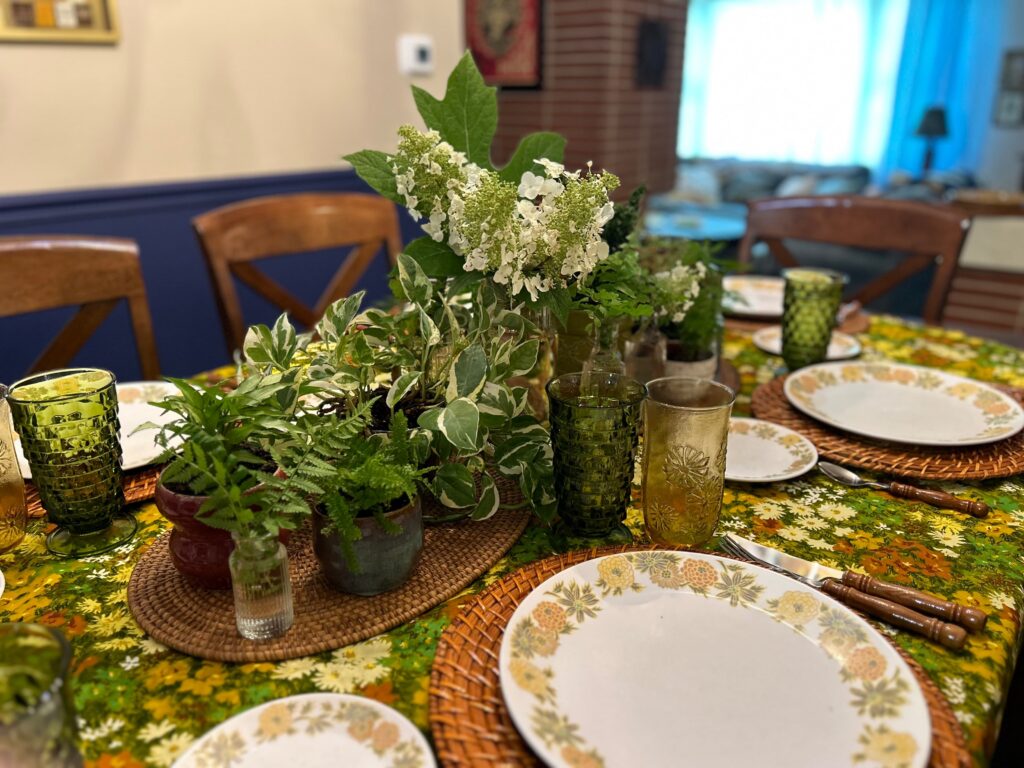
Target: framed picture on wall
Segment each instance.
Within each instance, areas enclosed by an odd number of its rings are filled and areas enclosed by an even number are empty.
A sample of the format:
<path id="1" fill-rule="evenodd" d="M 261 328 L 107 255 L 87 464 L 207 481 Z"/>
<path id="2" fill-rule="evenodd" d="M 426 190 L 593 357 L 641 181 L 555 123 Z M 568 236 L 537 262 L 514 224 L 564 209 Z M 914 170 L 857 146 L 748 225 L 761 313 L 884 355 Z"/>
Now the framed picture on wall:
<path id="1" fill-rule="evenodd" d="M 29 43 L 34 42 L 57 43 L 115 44 L 120 38 L 115 0 L 0 0 L 0 42 L 12 42 Z"/>
<path id="2" fill-rule="evenodd" d="M 994 120 L 997 125 L 1003 127 L 1015 127 L 1024 126 L 1024 49 L 1008 50 L 1004 55 L 997 96 Z"/>
<path id="3" fill-rule="evenodd" d="M 542 0 L 465 0 L 466 42 L 487 84 L 507 87 L 536 88 L 541 86 L 541 34 Z"/>

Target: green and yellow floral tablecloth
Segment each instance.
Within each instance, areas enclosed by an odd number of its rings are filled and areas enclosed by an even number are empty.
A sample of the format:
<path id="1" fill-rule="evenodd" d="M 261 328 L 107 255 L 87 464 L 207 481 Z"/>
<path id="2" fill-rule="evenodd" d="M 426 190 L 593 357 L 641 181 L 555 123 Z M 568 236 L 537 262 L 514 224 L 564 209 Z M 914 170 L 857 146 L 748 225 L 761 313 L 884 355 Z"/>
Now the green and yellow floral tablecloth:
<path id="1" fill-rule="evenodd" d="M 145 765 L 168 766 L 198 736 L 237 712 L 274 698 L 312 691 L 353 692 L 388 703 L 427 729 L 428 679 L 436 643 L 445 627 L 471 594 L 520 566 L 551 553 L 546 531 L 532 526 L 510 553 L 468 591 L 408 624 L 363 643 L 315 656 L 280 663 L 226 664 L 203 661 L 174 652 L 146 637 L 127 611 L 126 587 L 138 555 L 167 525 L 150 503 L 137 507 L 140 530 L 134 543 L 108 554 L 77 561 L 56 561 L 46 554 L 38 521 L 17 551 L 0 556 L 8 590 L 0 598 L 0 621 L 34 621 L 63 629 L 74 647 L 73 684 L 80 718 L 82 747 L 90 768 L 132 768 Z M 741 533 L 801 556 L 906 583 L 989 611 L 987 630 L 972 639 L 959 655 L 907 634 L 881 627 L 922 664 L 951 702 L 977 764 L 984 765 L 994 743 L 1020 640 L 1024 585 L 1024 483 L 1016 479 L 967 484 L 941 483 L 938 488 L 987 501 L 993 511 L 984 521 L 894 499 L 880 492 L 841 488 L 814 474 L 795 481 L 768 486 L 726 485 L 721 530 Z M 1024 387 L 1024 353 L 955 332 L 921 328 L 888 318 L 876 318 L 862 339 L 866 358 L 886 358 L 944 369 L 980 379 Z M 746 333 L 729 332 L 725 353 L 740 369 L 744 386 L 735 412 L 746 415 L 753 386 L 773 377 L 780 361 L 756 350 Z M 639 537 L 639 511 L 633 508 L 629 521 Z"/>

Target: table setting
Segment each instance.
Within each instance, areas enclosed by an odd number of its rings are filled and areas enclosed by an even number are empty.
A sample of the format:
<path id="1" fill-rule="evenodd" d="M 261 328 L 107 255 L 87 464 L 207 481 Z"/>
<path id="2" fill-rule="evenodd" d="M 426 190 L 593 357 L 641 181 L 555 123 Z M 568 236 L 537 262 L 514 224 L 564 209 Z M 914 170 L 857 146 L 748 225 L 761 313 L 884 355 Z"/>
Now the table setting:
<path id="1" fill-rule="evenodd" d="M 887 768 L 987 766 L 1018 653 L 1024 590 L 1024 405 L 1024 352 L 953 331 L 855 311 L 859 329 L 842 334 L 844 275 L 804 267 L 777 277 L 733 275 L 706 245 L 641 237 L 641 191 L 613 204 L 616 176 L 562 166 L 563 139 L 531 138 L 502 169 L 490 166 L 487 121 L 464 125 L 459 92 L 498 120 L 493 96 L 467 55 L 455 69 L 444 100 L 417 93 L 427 132 L 404 125 L 394 154 L 364 151 L 348 158 L 371 187 L 419 217 L 426 235 L 406 245 L 393 272 L 394 309 L 370 307 L 362 291 L 334 302 L 308 334 L 286 316 L 250 328 L 234 365 L 179 380 L 119 383 L 110 371 L 84 367 L 30 376 L 0 390 L 0 533 L 0 662 L 0 765 L 71 765 L 100 768 L 312 765 L 392 766 L 848 765 Z"/>

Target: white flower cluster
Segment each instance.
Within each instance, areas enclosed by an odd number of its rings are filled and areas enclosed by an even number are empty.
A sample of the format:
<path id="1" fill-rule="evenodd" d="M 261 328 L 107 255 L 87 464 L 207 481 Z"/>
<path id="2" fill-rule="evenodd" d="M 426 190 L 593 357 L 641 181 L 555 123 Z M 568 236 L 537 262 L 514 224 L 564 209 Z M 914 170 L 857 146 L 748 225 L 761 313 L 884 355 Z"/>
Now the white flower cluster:
<path id="1" fill-rule="evenodd" d="M 544 173 L 524 172 L 518 185 L 472 163 L 433 131 L 422 133 L 408 125 L 399 130 L 401 139 L 392 165 L 399 193 L 415 219 L 427 218 L 423 228 L 434 241 L 446 242 L 465 259 L 464 269 L 489 273 L 496 283 L 508 285 L 513 296 L 525 289 L 535 301 L 539 294 L 575 279 L 583 279 L 609 252 L 601 236 L 603 227 L 615 213 L 607 194 L 619 184 L 614 174 L 567 172 L 562 164 L 542 158 L 535 160 Z"/>
<path id="2" fill-rule="evenodd" d="M 655 315 L 664 321 L 679 324 L 683 322 L 687 313 L 699 295 L 702 283 L 707 271 L 706 263 L 699 261 L 692 265 L 678 265 L 669 270 L 653 274 L 657 296 Z"/>

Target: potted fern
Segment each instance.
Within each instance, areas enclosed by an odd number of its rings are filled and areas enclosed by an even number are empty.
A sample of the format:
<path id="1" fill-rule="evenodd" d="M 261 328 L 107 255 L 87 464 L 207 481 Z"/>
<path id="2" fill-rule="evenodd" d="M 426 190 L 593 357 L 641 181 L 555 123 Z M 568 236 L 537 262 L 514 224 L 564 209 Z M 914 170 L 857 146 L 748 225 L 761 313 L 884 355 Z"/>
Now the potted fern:
<path id="1" fill-rule="evenodd" d="M 367 419 L 360 415 L 314 428 L 310 433 L 310 444 L 322 448 L 328 445 L 339 429 L 347 430 L 350 436 L 342 452 L 322 451 L 324 461 L 306 479 L 319 490 L 310 499 L 313 505 L 314 551 L 328 581 L 339 590 L 356 595 L 369 596 L 393 590 L 405 582 L 414 569 L 423 545 L 423 522 L 419 488 L 425 470 L 419 468 L 428 453 L 423 434 L 411 434 L 405 414 L 398 410 L 392 417 L 389 434 L 366 434 Z"/>

